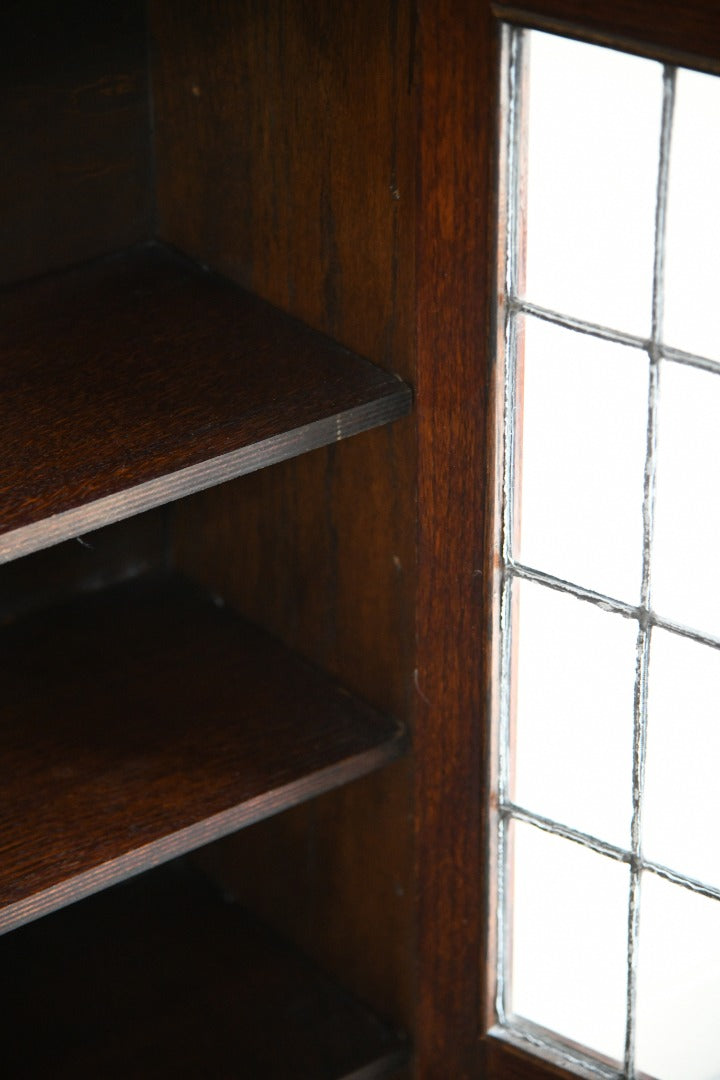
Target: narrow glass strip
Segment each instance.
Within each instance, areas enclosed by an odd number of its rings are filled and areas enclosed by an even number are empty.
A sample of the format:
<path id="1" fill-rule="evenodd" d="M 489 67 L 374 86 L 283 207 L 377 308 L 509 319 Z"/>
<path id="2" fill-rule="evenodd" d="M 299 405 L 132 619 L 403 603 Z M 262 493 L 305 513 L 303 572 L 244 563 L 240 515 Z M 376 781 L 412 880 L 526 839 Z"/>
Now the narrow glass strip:
<path id="1" fill-rule="evenodd" d="M 513 29 L 509 32 L 508 53 L 508 108 L 506 154 L 507 169 L 506 186 L 506 256 L 505 275 L 506 295 L 512 296 L 517 288 L 519 248 L 518 222 L 519 218 L 519 164 L 521 128 L 520 115 L 522 105 L 520 98 L 523 30 Z M 502 552 L 505 565 L 511 560 L 514 533 L 515 473 L 517 333 L 516 315 L 506 306 L 505 316 L 504 421 L 504 467 L 502 519 Z"/>
<path id="2" fill-rule="evenodd" d="M 496 990 L 495 1008 L 498 1024 L 505 1024 L 507 1019 L 506 995 L 507 991 L 508 949 L 509 922 L 507 916 L 507 890 L 508 868 L 507 840 L 508 820 L 503 815 L 499 815 L 498 822 L 497 857 L 497 895 Z"/>
<path id="3" fill-rule="evenodd" d="M 501 680 L 499 710 L 498 755 L 498 798 L 501 805 L 507 800 L 509 789 L 510 723 L 511 697 L 512 643 L 512 577 L 504 573 L 503 578 L 500 617 L 501 648 L 500 667 L 500 676 Z"/>
<path id="4" fill-rule="evenodd" d="M 515 478 L 516 436 L 515 420 L 516 416 L 516 392 L 517 325 L 515 317 L 509 312 L 506 317 L 505 335 L 505 359 L 506 363 L 504 384 L 503 465 L 502 520 L 501 547 L 504 566 L 511 563 L 514 532 L 516 482 Z"/>
<path id="5" fill-rule="evenodd" d="M 648 351 L 650 361 L 648 403 L 647 443 L 643 508 L 643 564 L 638 642 L 634 718 L 633 787 L 633 816 L 631 830 L 632 853 L 628 921 L 628 957 L 625 1071 L 630 1080 L 635 1076 L 635 1042 L 638 951 L 637 946 L 640 912 L 643 791 L 647 732 L 647 706 L 650 645 L 652 629 L 647 614 L 651 608 L 651 570 L 656 481 L 658 399 L 659 395 L 664 294 L 665 246 L 666 218 L 670 149 L 675 88 L 675 67 L 665 66 L 663 74 L 663 102 L 659 153 L 655 224 L 655 243 L 653 277 L 653 300 L 651 341 Z"/>
<path id="6" fill-rule="evenodd" d="M 506 135 L 507 186 L 506 255 L 505 278 L 506 296 L 508 300 L 516 295 L 518 288 L 518 264 L 519 254 L 518 239 L 518 226 L 520 206 L 520 178 L 519 174 L 521 149 L 521 112 L 522 104 L 520 90 L 522 75 L 524 30 L 513 27 L 509 32 L 508 55 L 508 115 Z"/>

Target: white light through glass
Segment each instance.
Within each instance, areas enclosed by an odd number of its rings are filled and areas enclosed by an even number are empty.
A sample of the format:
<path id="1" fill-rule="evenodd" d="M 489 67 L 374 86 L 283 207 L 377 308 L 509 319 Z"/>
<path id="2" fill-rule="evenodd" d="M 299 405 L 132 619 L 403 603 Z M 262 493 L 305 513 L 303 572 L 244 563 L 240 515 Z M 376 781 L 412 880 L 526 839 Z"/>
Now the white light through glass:
<path id="1" fill-rule="evenodd" d="M 527 295 L 534 303 L 625 331 L 647 336 L 650 331 L 653 254 L 654 207 L 661 108 L 661 65 L 543 33 L 530 34 L 527 212 Z"/>
<path id="2" fill-rule="evenodd" d="M 629 845 L 632 810 L 631 760 L 632 750 L 636 629 L 630 621 L 532 582 L 517 582 L 518 612 L 515 637 L 517 674 L 515 719 L 514 798 L 518 805 L 622 846 Z"/>
<path id="3" fill-rule="evenodd" d="M 656 628 L 653 633 L 650 658 L 647 747 L 643 825 L 643 846 L 645 855 L 652 860 L 720 888 L 720 845 L 717 834 L 717 824 L 720 819 L 720 785 L 718 781 L 718 764 L 720 760 L 720 651 Z"/>
<path id="4" fill-rule="evenodd" d="M 663 366 L 659 412 L 659 433 L 654 553 L 652 572 L 653 605 L 660 614 L 720 638 L 720 375 L 668 362 Z"/>
<path id="5" fill-rule="evenodd" d="M 522 464 L 519 470 L 522 490 L 516 544 L 521 562 L 592 589 L 633 602 L 640 601 L 643 479 L 646 439 L 648 376 L 647 358 L 643 352 L 565 329 L 528 316 L 525 321 L 523 404 L 518 423 L 522 448 Z"/>
<path id="6" fill-rule="evenodd" d="M 663 1080 L 716 1080 L 720 1072 L 720 1024 L 717 1019 L 720 999 L 720 902 L 693 893 L 647 873 L 643 878 L 639 944 L 638 981 L 637 1066 L 643 1074 Z"/>
<path id="7" fill-rule="evenodd" d="M 511 117 L 506 148 L 517 190 L 508 194 L 508 279 L 517 290 L 506 306 L 510 395 L 505 414 L 507 455 L 502 665 L 504 676 L 498 842 L 508 861 L 499 874 L 499 1013 L 508 1030 L 556 1058 L 613 1061 L 617 1078 L 647 1074 L 662 1080 L 716 1080 L 720 1075 L 720 847 L 715 838 L 720 812 L 720 368 L 720 145 L 720 79 L 534 31 L 512 31 L 524 68 L 511 71 Z"/>
<path id="8" fill-rule="evenodd" d="M 597 855 L 576 844 L 516 822 L 511 833 L 515 851 L 514 868 L 512 1011 L 616 1060 L 622 1059 L 625 1021 L 625 987 L 628 868 L 622 864 Z"/>
<path id="9" fill-rule="evenodd" d="M 667 343 L 692 353 L 720 360 L 720 304 L 718 300 L 718 283 L 720 279 L 720 98 L 720 81 L 717 77 L 688 71 L 679 71 L 673 127 L 668 199 L 664 333 Z"/>

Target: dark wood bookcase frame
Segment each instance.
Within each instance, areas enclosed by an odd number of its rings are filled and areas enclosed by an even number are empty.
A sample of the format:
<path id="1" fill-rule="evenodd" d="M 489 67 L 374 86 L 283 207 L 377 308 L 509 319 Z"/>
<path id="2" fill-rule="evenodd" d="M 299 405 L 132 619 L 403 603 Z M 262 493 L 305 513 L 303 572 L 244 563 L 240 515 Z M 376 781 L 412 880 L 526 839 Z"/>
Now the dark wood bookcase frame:
<path id="1" fill-rule="evenodd" d="M 710 0 L 583 4 L 576 0 L 531 0 L 519 7 L 461 1 L 137 0 L 109 3 L 8 0 L 0 13 L 0 412 L 5 440 L 0 482 L 0 604 L 3 683 L 0 911 L 4 926 L 3 1075 L 127 1075 L 248 1075 L 312 1080 L 391 1075 L 435 1080 L 564 1076 L 486 1033 L 492 1028 L 490 740 L 497 396 L 495 366 L 499 27 L 504 18 L 718 70 L 720 19 Z"/>
<path id="2" fill-rule="evenodd" d="M 441 0 L 420 5 L 418 46 L 421 62 L 419 141 L 417 399 L 419 491 L 418 612 L 418 694 L 415 729 L 419 981 L 415 1049 L 420 1077 L 484 1077 L 488 1080 L 560 1080 L 570 1074 L 490 1035 L 494 1023 L 492 930 L 494 889 L 491 725 L 492 613 L 497 592 L 496 535 L 498 486 L 497 435 L 501 390 L 496 362 L 498 211 L 504 193 L 497 189 L 500 29 L 502 20 L 566 34 L 711 71 L 720 71 L 720 22 L 717 6 L 707 0 L 685 4 L 639 0 L 592 5 L 576 0 L 530 0 L 519 5 Z"/>

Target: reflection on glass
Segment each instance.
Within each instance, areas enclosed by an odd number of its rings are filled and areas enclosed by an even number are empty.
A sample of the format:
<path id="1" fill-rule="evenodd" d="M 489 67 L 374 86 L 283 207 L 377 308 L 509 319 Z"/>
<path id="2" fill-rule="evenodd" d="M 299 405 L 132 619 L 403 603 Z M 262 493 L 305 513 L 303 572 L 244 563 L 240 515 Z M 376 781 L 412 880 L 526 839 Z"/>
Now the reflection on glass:
<path id="1" fill-rule="evenodd" d="M 542 33 L 531 33 L 529 74 L 526 296 L 534 303 L 642 336 L 650 333 L 653 264 L 654 220 L 662 94 L 661 66 L 654 62 Z"/>
<path id="2" fill-rule="evenodd" d="M 716 1080 L 720 1072 L 720 1024 L 717 1019 L 720 999 L 720 904 L 647 873 L 642 878 L 637 995 L 637 1025 L 636 1050 L 638 1070 L 663 1080 Z"/>
<path id="3" fill-rule="evenodd" d="M 641 582 L 643 484 L 647 417 L 647 358 L 644 352 L 576 333 L 527 316 L 525 322 L 524 401 L 518 424 L 522 448 L 519 555 L 522 562 L 589 588 L 631 602 L 638 602 Z"/>
<path id="4" fill-rule="evenodd" d="M 659 435 L 652 589 L 653 606 L 660 614 L 707 633 L 720 636 L 720 452 L 720 376 L 666 361 L 662 370 L 659 415 Z"/>
<path id="5" fill-rule="evenodd" d="M 511 830 L 514 843 L 512 1012 L 617 1060 L 623 1056 L 625 1021 L 628 867 L 528 825 L 514 823 Z"/>
<path id="6" fill-rule="evenodd" d="M 720 887 L 720 845 L 717 841 L 717 823 L 720 818 L 720 786 L 718 782 L 718 766 L 720 762 L 720 652 L 655 628 L 652 639 L 649 674 L 648 723 L 643 824 L 643 850 L 648 859 Z"/>
<path id="7" fill-rule="evenodd" d="M 720 78 L 681 69 L 678 73 L 671 148 L 667 216 L 665 285 L 664 341 L 685 351 L 716 359 L 720 358 L 720 308 L 717 295 L 720 276 L 720 150 Z"/>
<path id="8" fill-rule="evenodd" d="M 630 844 L 634 681 L 637 628 L 633 622 L 534 583 L 517 581 L 518 615 L 514 636 L 517 669 L 515 718 L 514 799 L 523 807 L 622 846 Z"/>

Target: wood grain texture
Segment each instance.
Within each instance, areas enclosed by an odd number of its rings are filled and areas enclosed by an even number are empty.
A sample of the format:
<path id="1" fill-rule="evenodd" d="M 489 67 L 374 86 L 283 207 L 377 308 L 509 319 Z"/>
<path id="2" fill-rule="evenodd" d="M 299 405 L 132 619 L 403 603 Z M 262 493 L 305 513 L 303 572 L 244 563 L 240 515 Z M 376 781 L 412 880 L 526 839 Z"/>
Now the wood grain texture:
<path id="1" fill-rule="evenodd" d="M 3 1072 L 17 1080 L 40 1077 L 118 1079 L 136 1075 L 155 1080 L 220 1076 L 226 1080 L 366 1080 L 389 1075 L 408 1054 L 404 1037 L 380 1020 L 239 907 L 226 902 L 181 866 L 173 865 L 120 886 L 9 935 L 0 942 L 0 963 L 3 973 L 0 1016 Z"/>
<path id="2" fill-rule="evenodd" d="M 522 0 L 517 4 L 497 4 L 493 6 L 498 16 L 520 24 L 561 33 L 571 33 L 601 44 L 613 45 L 656 58 L 718 72 L 720 68 L 720 10 L 715 0 L 694 0 L 681 4 L 671 0 L 613 0 L 600 4 L 589 4 L 582 0 Z"/>
<path id="3" fill-rule="evenodd" d="M 496 43 L 488 5 L 449 0 L 420 4 L 419 39 L 422 73 L 420 117 L 418 247 L 418 348 L 417 413 L 419 448 L 419 501 L 417 715 L 414 737 L 419 950 L 416 1070 L 418 1080 L 479 1077 L 484 996 L 487 902 L 485 873 L 487 844 L 485 779 L 489 746 L 487 678 L 492 621 L 488 511 L 492 505 L 493 450 L 490 438 L 494 305 L 494 168 L 496 111 Z"/>
<path id="4" fill-rule="evenodd" d="M 193 3 L 152 0 L 151 16 L 158 141 L 159 234 L 412 384 L 414 367 L 415 108 L 414 13 L 411 0 L 343 0 Z M 415 429 L 410 418 L 209 491 L 179 506 L 176 553 L 179 565 L 381 709 L 410 721 L 414 691 Z M 224 869 L 237 880 L 242 866 L 255 904 L 330 969 L 341 970 L 355 990 L 410 1026 L 414 1008 L 411 772 L 401 766 L 362 780 L 349 791 L 279 817 L 262 828 L 266 850 L 296 851 L 284 879 L 264 856 L 263 844 L 240 834 L 224 848 Z"/>
<path id="5" fill-rule="evenodd" d="M 354 783 L 324 794 L 284 813 L 194 852 L 191 859 L 215 880 L 222 881 L 223 891 L 233 895 L 296 942 L 309 942 L 321 967 L 384 1014 L 396 1018 L 406 1007 L 398 991 L 405 988 L 398 976 L 388 977 L 415 951 L 412 934 L 413 894 L 406 886 L 413 868 L 402 824 L 408 825 L 411 807 L 407 796 L 412 763 L 404 757 Z M 327 919 L 321 936 L 317 914 L 342 904 L 340 915 Z M 345 895 L 354 890 L 355 904 L 345 902 Z"/>
<path id="6" fill-rule="evenodd" d="M 46 0 L 5 0 L 0 8 L 0 238 L 0 283 L 31 277 L 134 243 L 150 236 L 152 212 L 150 122 L 148 99 L 146 29 L 143 0 L 130 0 L 118 5 L 102 5 L 89 0 L 73 0 L 59 5 Z"/>
<path id="7" fill-rule="evenodd" d="M 210 0 L 199 9 L 191 0 L 151 0 L 149 11 L 156 147 L 158 237 L 206 262 L 245 287 L 405 377 L 412 354 L 394 329 L 401 318 L 410 329 L 412 310 L 399 290 L 411 278 L 412 264 L 400 259 L 399 238 L 412 242 L 413 173 L 412 14 L 411 4 L 373 0 L 360 6 L 349 1 L 307 3 L 300 0 Z"/>
<path id="8" fill-rule="evenodd" d="M 407 412 L 410 402 L 409 390 L 399 381 L 219 278 L 154 247 L 9 290 L 0 295 L 2 367 L 0 409 L 4 451 L 0 483 L 0 558 L 12 558 L 240 474 L 342 438 Z"/>
<path id="9" fill-rule="evenodd" d="M 8 929 L 122 878 L 377 768 L 402 752 L 403 740 L 399 727 L 361 703 L 271 639 L 189 590 L 163 583 L 137 583 L 16 624 L 3 632 L 1 659 L 4 702 L 0 730 L 4 778 L 0 808 L 0 928 Z"/>

